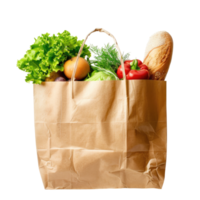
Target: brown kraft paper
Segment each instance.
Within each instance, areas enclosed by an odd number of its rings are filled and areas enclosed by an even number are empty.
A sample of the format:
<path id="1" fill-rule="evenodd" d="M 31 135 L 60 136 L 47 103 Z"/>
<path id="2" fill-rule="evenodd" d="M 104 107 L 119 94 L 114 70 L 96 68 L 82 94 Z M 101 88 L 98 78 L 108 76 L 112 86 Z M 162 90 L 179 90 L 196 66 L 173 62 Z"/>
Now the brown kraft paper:
<path id="1" fill-rule="evenodd" d="M 92 81 L 93 82 L 79 81 L 72 79 L 72 81 L 64 82 L 45 82 L 40 85 L 34 85 L 34 98 L 35 130 L 38 161 L 40 172 L 45 189 L 85 189 L 108 188 L 162 188 L 164 179 L 166 160 L 167 131 L 166 116 L 166 81 L 142 80 Z"/>

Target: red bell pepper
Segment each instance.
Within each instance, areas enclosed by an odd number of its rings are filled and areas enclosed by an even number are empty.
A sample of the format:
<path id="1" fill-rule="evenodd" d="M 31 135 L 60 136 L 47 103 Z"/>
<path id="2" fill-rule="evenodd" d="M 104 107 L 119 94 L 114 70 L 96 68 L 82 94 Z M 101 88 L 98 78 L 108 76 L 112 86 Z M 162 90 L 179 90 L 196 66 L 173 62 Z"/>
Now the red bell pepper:
<path id="1" fill-rule="evenodd" d="M 144 63 L 141 62 L 143 61 L 141 61 L 137 59 L 138 63 L 138 67 L 139 66 Z"/>
<path id="2" fill-rule="evenodd" d="M 123 70 L 121 66 L 122 65 L 120 65 L 117 71 L 117 75 L 119 79 L 122 79 L 123 77 Z M 130 64 L 124 63 L 125 72 L 126 76 L 129 72 L 130 70 Z"/>
<path id="3" fill-rule="evenodd" d="M 133 60 L 128 60 L 124 61 L 124 64 L 129 64 L 129 66 L 132 61 L 133 63 Z M 142 60 L 141 62 L 138 58 L 137 60 L 138 64 L 139 67 L 142 63 L 143 65 Z"/>
<path id="4" fill-rule="evenodd" d="M 130 66 L 130 63 L 134 60 L 127 60 L 123 62 L 125 63 L 123 64 L 129 64 Z"/>
<path id="5" fill-rule="evenodd" d="M 142 64 L 143 63 L 139 60 L 135 59 L 136 60 L 128 60 L 124 62 L 125 71 L 126 77 L 127 80 L 138 79 L 148 79 L 149 77 L 148 67 L 146 65 Z M 123 77 L 123 71 L 121 65 L 120 65 L 117 71 L 117 75 L 119 79 L 122 79 Z"/>
<path id="6" fill-rule="evenodd" d="M 141 64 L 140 66 L 139 64 L 139 67 L 141 70 L 144 69 L 148 70 L 148 68 L 145 64 Z"/>
<path id="7" fill-rule="evenodd" d="M 138 69 L 134 70 L 130 70 L 128 74 L 127 73 L 126 78 L 127 80 L 138 79 L 148 79 L 149 77 L 148 67 L 147 66 L 142 64 L 142 65 L 139 66 Z"/>

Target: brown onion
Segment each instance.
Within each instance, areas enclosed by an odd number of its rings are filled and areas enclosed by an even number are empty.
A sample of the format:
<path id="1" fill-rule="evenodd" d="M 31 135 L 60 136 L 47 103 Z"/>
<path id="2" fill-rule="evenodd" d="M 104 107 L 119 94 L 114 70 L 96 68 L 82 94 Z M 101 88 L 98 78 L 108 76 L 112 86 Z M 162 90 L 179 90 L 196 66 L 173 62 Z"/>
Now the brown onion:
<path id="1" fill-rule="evenodd" d="M 90 71 L 90 67 L 88 62 L 83 58 L 80 57 L 78 61 L 77 69 L 76 72 L 75 77 L 77 80 L 81 80 L 81 79 L 85 78 Z M 70 79 L 71 79 L 75 65 L 75 64 L 77 57 L 74 57 L 68 60 L 64 63 L 64 74 Z"/>

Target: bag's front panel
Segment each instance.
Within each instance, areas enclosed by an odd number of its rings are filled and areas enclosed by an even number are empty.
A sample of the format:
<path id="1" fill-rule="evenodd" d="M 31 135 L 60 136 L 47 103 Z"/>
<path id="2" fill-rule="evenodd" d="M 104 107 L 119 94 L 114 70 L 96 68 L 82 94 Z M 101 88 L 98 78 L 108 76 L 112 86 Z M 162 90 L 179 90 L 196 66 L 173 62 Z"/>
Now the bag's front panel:
<path id="1" fill-rule="evenodd" d="M 50 83 L 46 83 L 45 86 L 35 86 L 35 112 L 41 113 L 35 116 L 36 138 L 39 164 L 41 161 L 40 169 L 41 175 L 45 174 L 44 182 L 45 188 L 50 189 L 75 188 L 108 188 L 123 187 L 122 180 L 121 167 L 125 157 L 125 110 L 125 99 L 123 95 L 123 83 L 120 81 L 107 81 L 103 82 L 76 82 L 75 89 L 75 97 L 72 101 L 71 94 L 71 83 L 60 84 L 51 88 Z M 37 103 L 44 94 L 44 99 L 38 105 Z M 41 152 L 45 152 L 47 156 L 41 158 Z M 61 109 L 54 111 L 54 104 Z M 48 116 L 48 110 L 51 110 L 51 117 Z M 57 97 L 52 98 L 55 94 Z M 58 97 L 58 90 L 60 94 Z M 53 121 L 53 114 L 55 118 Z"/>
<path id="2" fill-rule="evenodd" d="M 46 83 L 45 85 L 35 86 L 35 122 L 36 140 L 40 172 L 46 189 L 85 188 L 108 188 L 131 187 L 139 187 L 143 188 L 150 187 L 161 188 L 163 183 L 166 157 L 166 116 L 165 97 L 166 87 L 164 82 L 160 84 L 149 81 L 129 81 L 128 113 L 127 136 L 125 127 L 126 123 L 125 119 L 126 111 L 124 84 L 122 81 L 102 81 L 98 82 L 75 82 L 74 95 L 74 99 L 71 98 L 71 82 L 59 83 Z"/>
<path id="3" fill-rule="evenodd" d="M 81 189 L 86 188 L 90 189 L 95 188 L 107 188 L 124 187 L 121 181 L 120 168 L 122 157 L 122 153 L 118 152 L 97 150 L 75 149 L 66 149 L 63 148 L 59 149 L 51 149 L 51 154 L 50 165 L 45 168 L 47 172 L 47 178 L 46 189 L 75 189 L 79 188 Z M 41 169 L 43 169 L 43 166 L 41 164 Z"/>
<path id="4" fill-rule="evenodd" d="M 124 122 L 121 118 L 122 117 L 126 118 L 125 117 L 124 112 L 124 99 L 113 99 L 109 97 L 105 98 L 97 99 L 85 99 L 76 101 L 76 105 L 74 109 L 73 115 L 71 120 L 75 123 L 97 123 L 101 122 L 104 123 L 112 121 L 117 123 Z M 83 116 L 79 113 L 85 113 L 85 116 Z"/>
<path id="5" fill-rule="evenodd" d="M 49 180 L 48 173 L 48 168 L 50 164 L 49 161 L 49 154 L 47 150 L 46 149 L 42 150 L 39 150 L 37 147 L 37 151 L 38 163 L 40 172 L 44 187 L 47 188 L 48 184 L 48 178 Z"/>
<path id="6" fill-rule="evenodd" d="M 36 143 L 37 149 L 48 149 L 48 140 L 49 136 L 48 133 L 48 129 L 45 123 L 44 123 L 40 121 L 40 124 L 39 122 L 35 122 L 35 129 Z"/>
<path id="7" fill-rule="evenodd" d="M 65 83 L 59 82 L 56 84 L 53 82 L 44 82 L 43 84 L 39 85 L 34 85 L 34 102 L 35 118 L 35 122 L 38 123 L 48 122 L 49 123 L 59 123 L 61 119 L 62 115 L 62 110 L 63 108 L 61 107 L 62 97 L 63 87 L 66 88 L 67 93 L 70 95 L 70 90 L 69 83 Z M 68 111 L 68 116 L 69 118 L 70 114 Z"/>
<path id="8" fill-rule="evenodd" d="M 71 117 L 71 135 L 70 139 L 71 149 L 73 168 L 76 174 L 76 181 L 72 182 L 72 188 L 108 188 L 123 187 L 120 177 L 121 176 L 120 171 L 122 163 L 124 158 L 125 144 L 124 140 L 125 136 L 125 98 L 122 96 L 123 92 L 123 83 L 119 81 L 107 81 L 101 82 L 76 82 L 74 91 L 73 110 Z"/>
<path id="9" fill-rule="evenodd" d="M 125 106 L 124 101 L 125 103 L 124 89 L 122 81 L 97 81 L 93 82 L 75 82 L 74 97 L 75 95 L 74 102 L 74 108 L 71 120 L 71 122 L 76 123 L 111 123 L 109 122 L 118 123 L 125 123 Z"/>
<path id="10" fill-rule="evenodd" d="M 46 189 L 63 189 L 68 188 L 68 189 L 72 188 L 72 184 L 73 182 L 76 178 L 76 173 L 74 173 L 74 172 L 71 159 L 71 152 L 69 149 L 61 148 L 51 148 L 50 153 L 50 162 L 51 164 L 48 169 L 47 167 L 48 180 Z"/>
<path id="11" fill-rule="evenodd" d="M 91 188 L 89 189 L 96 188 L 118 188 L 123 187 L 123 183 L 121 182 L 120 173 L 120 167 L 122 159 L 123 156 L 121 152 L 117 152 L 109 150 L 96 150 L 78 149 L 72 151 L 73 161 L 73 167 L 74 171 L 76 174 L 76 179 L 72 184 L 72 188 Z"/>
<path id="12" fill-rule="evenodd" d="M 50 143 L 51 149 L 55 148 L 69 148 L 70 146 L 70 140 L 71 136 L 70 131 L 71 131 L 71 127 L 70 123 L 59 123 L 55 124 L 49 124 L 49 130 L 51 134 L 51 145 Z"/>
<path id="13" fill-rule="evenodd" d="M 75 148 L 90 150 L 114 151 L 118 152 L 123 151 L 123 146 L 120 142 L 124 140 L 124 138 L 122 134 L 118 134 L 118 132 L 122 133 L 126 130 L 124 130 L 124 126 L 120 123 L 89 123 L 89 121 L 86 122 L 88 123 L 73 123 L 71 124 L 71 128 L 70 145 Z"/>
<path id="14" fill-rule="evenodd" d="M 76 101 L 84 99 L 103 99 L 107 98 L 116 99 L 123 99 L 125 98 L 124 83 L 121 81 L 110 80 L 108 81 L 90 81 L 92 82 L 86 81 L 78 81 L 73 83 L 75 83 L 74 88 L 74 100 Z"/>
<path id="15" fill-rule="evenodd" d="M 70 124 L 66 123 L 57 124 L 53 123 L 43 123 L 42 126 L 37 124 L 34 126 L 38 127 L 36 136 L 38 145 L 37 144 L 39 160 L 43 163 L 40 167 L 41 174 L 48 174 L 44 177 L 45 186 L 47 189 L 80 188 L 93 188 L 122 187 L 120 180 L 120 174 L 114 172 L 119 171 L 123 157 L 121 153 L 123 144 L 121 144 L 124 139 L 123 135 L 117 132 L 126 133 L 121 124 L 117 123 L 94 123 L 90 124 L 74 123 Z M 50 145 L 48 148 L 48 131 L 50 134 Z M 46 134 L 46 137 L 43 136 L 39 137 L 39 135 L 43 135 Z M 42 145 L 40 141 L 45 141 Z M 42 153 L 45 153 L 45 158 Z M 50 152 L 48 157 L 48 151 Z"/>

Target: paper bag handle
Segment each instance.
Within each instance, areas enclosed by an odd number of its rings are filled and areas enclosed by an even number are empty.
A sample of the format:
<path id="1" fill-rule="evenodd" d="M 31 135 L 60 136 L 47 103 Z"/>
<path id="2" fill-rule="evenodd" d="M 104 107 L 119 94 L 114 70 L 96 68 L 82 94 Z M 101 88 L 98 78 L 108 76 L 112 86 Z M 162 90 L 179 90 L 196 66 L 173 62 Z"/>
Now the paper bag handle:
<path id="1" fill-rule="evenodd" d="M 86 41 L 90 34 L 94 33 L 92 32 L 97 32 L 97 31 L 106 33 L 107 34 L 113 38 L 117 49 L 120 56 L 121 65 L 123 70 L 123 75 L 124 79 L 122 80 L 124 84 L 125 92 L 125 99 L 127 99 L 123 102 L 125 102 L 124 108 L 125 107 L 125 139 L 124 152 L 126 152 L 127 148 L 127 131 L 128 113 L 128 103 L 127 86 L 127 82 L 125 72 L 124 64 L 121 52 L 117 42 L 114 36 L 107 31 L 101 28 L 96 28 L 96 29 L 89 33 L 86 37 L 81 47 L 77 56 L 76 63 L 75 61 L 75 66 L 73 71 L 71 83 L 72 83 L 72 99 L 74 99 L 74 89 L 73 91 L 74 85 L 73 87 L 74 83 L 75 75 L 79 58 Z M 125 169 L 127 165 L 127 157 L 124 153 L 123 156 L 125 158 L 121 158 L 124 160 L 123 164 L 122 169 Z"/>
<path id="2" fill-rule="evenodd" d="M 78 53 L 74 68 L 71 80 L 72 82 L 72 99 L 73 97 L 73 87 L 75 78 L 75 74 L 77 69 L 78 61 L 81 54 L 83 48 L 86 42 L 88 37 L 94 32 L 98 32 L 97 31 L 106 33 L 107 34 L 114 39 L 115 44 L 119 54 L 122 68 L 123 72 L 123 76 L 125 84 L 125 88 L 126 98 L 127 96 L 127 91 L 126 78 L 124 64 L 121 52 L 117 42 L 115 38 L 112 34 L 105 30 L 101 28 L 97 28 L 95 29 L 88 34 L 83 42 L 81 47 Z"/>

